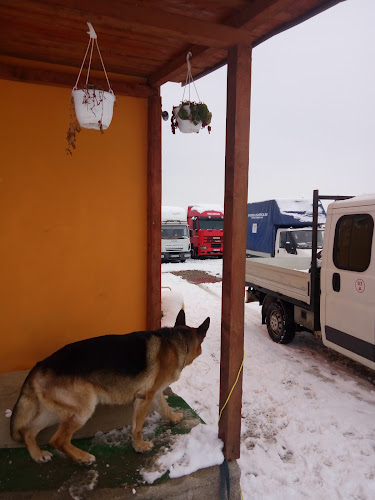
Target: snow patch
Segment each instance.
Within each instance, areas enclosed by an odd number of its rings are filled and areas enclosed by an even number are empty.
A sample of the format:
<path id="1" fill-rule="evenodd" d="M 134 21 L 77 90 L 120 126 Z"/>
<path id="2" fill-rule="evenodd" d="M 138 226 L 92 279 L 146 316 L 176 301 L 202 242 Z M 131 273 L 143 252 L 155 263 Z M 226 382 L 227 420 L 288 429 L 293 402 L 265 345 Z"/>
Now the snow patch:
<path id="1" fill-rule="evenodd" d="M 177 436 L 170 450 L 163 450 L 163 454 L 158 456 L 152 467 L 152 470 L 143 469 L 140 472 L 145 481 L 150 484 L 163 475 L 168 471 L 171 478 L 179 477 L 193 473 L 200 469 L 216 465 L 220 465 L 224 459 L 223 450 L 223 443 L 218 437 L 217 428 L 212 428 L 204 424 L 200 424 L 191 430 L 190 434 Z"/>

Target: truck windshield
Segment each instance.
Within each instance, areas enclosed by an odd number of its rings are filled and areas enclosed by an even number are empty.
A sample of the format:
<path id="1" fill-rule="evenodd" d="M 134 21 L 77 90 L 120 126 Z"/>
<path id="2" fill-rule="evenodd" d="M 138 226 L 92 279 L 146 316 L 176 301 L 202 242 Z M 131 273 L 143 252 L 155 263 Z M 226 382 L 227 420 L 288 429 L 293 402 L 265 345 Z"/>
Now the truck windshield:
<path id="1" fill-rule="evenodd" d="M 223 230 L 223 219 L 200 219 L 199 222 L 199 228 L 202 230 Z"/>
<path id="2" fill-rule="evenodd" d="M 188 237 L 188 230 L 187 226 L 181 225 L 174 225 L 170 224 L 172 225 L 162 225 L 161 236 L 162 239 L 184 238 Z"/>
<path id="3" fill-rule="evenodd" d="M 297 249 L 312 249 L 312 230 L 302 230 L 298 231 L 290 231 L 293 241 L 294 240 Z M 323 245 L 324 231 L 322 230 L 318 230 L 317 235 L 317 245 L 318 249 L 322 249 Z"/>

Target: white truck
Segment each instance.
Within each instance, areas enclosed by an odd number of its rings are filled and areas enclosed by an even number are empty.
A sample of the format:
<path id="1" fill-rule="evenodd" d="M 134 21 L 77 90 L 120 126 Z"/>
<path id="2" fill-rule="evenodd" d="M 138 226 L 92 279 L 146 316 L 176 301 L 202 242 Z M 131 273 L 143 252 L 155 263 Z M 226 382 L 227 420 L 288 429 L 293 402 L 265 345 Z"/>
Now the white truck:
<path id="1" fill-rule="evenodd" d="M 311 258 L 312 251 L 313 201 L 304 199 L 274 199 L 269 200 L 247 203 L 247 240 L 246 255 L 250 257 L 272 257 L 276 259 L 288 256 L 294 260 L 296 256 L 306 256 Z M 322 202 L 318 202 L 318 236 L 317 245 L 319 250 L 323 247 L 324 227 L 326 215 Z"/>
<path id="2" fill-rule="evenodd" d="M 262 259 L 246 259 L 246 302 L 258 301 L 262 306 L 261 315 L 272 340 L 278 343 L 286 344 L 292 341 L 297 331 L 308 330 L 321 337 L 325 345 L 370 368 L 375 369 L 375 258 L 374 239 L 375 195 L 348 197 L 319 196 L 318 191 L 314 191 L 314 214 L 312 260 L 301 257 L 297 260 L 268 258 Z M 320 256 L 317 251 L 317 204 L 319 199 L 333 199 L 337 200 L 328 206 L 323 249 Z"/>
<path id="3" fill-rule="evenodd" d="M 184 262 L 190 255 L 191 248 L 190 244 L 189 231 L 187 223 L 187 219 L 186 210 L 181 207 L 171 206 L 162 206 L 161 237 L 161 261 L 166 262 L 177 261 Z"/>

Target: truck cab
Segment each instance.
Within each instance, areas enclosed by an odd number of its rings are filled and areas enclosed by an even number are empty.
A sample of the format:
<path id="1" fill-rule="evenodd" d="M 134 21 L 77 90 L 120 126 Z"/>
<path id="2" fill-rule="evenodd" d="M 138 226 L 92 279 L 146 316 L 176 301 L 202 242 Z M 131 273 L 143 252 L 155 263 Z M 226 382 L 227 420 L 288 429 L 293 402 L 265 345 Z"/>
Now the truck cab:
<path id="1" fill-rule="evenodd" d="M 161 261 L 164 262 L 178 261 L 183 262 L 190 257 L 190 244 L 189 231 L 187 223 L 185 210 L 181 207 L 163 206 L 162 211 L 161 236 Z"/>
<path id="2" fill-rule="evenodd" d="M 336 202 L 329 205 L 327 215 L 326 241 L 323 250 L 321 276 L 321 317 L 322 335 L 324 344 L 362 363 L 375 370 L 375 256 L 374 239 L 375 197 L 369 195 Z"/>
<path id="3" fill-rule="evenodd" d="M 303 227 L 299 228 L 281 228 L 277 229 L 275 244 L 275 257 L 285 257 L 298 255 L 302 257 L 309 256 L 311 257 L 312 245 L 312 227 Z M 324 226 L 318 228 L 318 241 L 317 243 L 318 251 L 322 250 L 324 237 Z"/>
<path id="4" fill-rule="evenodd" d="M 274 199 L 257 202 L 248 203 L 246 255 L 250 257 L 275 258 L 275 259 L 287 257 L 291 258 L 300 257 L 312 257 L 312 251 L 313 204 L 313 200 L 301 199 Z M 324 233 L 324 226 L 326 214 L 322 204 L 319 200 L 318 207 L 318 249 L 322 248 Z"/>
<path id="5" fill-rule="evenodd" d="M 191 246 L 191 254 L 192 258 L 209 257 L 215 256 L 220 258 L 223 253 L 223 237 L 224 215 L 223 210 L 220 206 L 214 205 L 196 205 L 188 207 L 187 216 Z"/>

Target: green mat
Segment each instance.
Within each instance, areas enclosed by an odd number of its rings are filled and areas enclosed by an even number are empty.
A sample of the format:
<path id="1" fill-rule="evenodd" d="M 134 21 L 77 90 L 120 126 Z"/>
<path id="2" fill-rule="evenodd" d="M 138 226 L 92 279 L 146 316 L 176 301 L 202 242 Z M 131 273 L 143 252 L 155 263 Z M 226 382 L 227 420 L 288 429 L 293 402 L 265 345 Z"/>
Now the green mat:
<path id="1" fill-rule="evenodd" d="M 75 463 L 69 458 L 49 446 L 41 447 L 52 452 L 54 456 L 50 462 L 38 464 L 33 461 L 25 448 L 0 449 L 0 492 L 33 491 L 56 490 L 73 492 L 77 490 L 97 488 L 112 488 L 128 486 L 139 487 L 144 482 L 139 470 L 144 469 L 149 470 L 156 455 L 160 454 L 164 448 L 169 448 L 173 435 L 189 433 L 192 427 L 203 422 L 195 411 L 191 409 L 183 399 L 177 396 L 169 396 L 168 402 L 171 407 L 182 410 L 184 414 L 184 418 L 180 423 L 171 425 L 166 421 L 147 419 L 144 434 L 144 439 L 152 439 L 154 447 L 151 451 L 145 454 L 141 454 L 134 451 L 131 445 L 129 428 L 98 434 L 94 437 L 72 440 L 75 445 L 96 456 L 96 462 L 88 466 L 82 466 Z M 153 484 L 167 481 L 169 477 L 168 472 Z"/>

